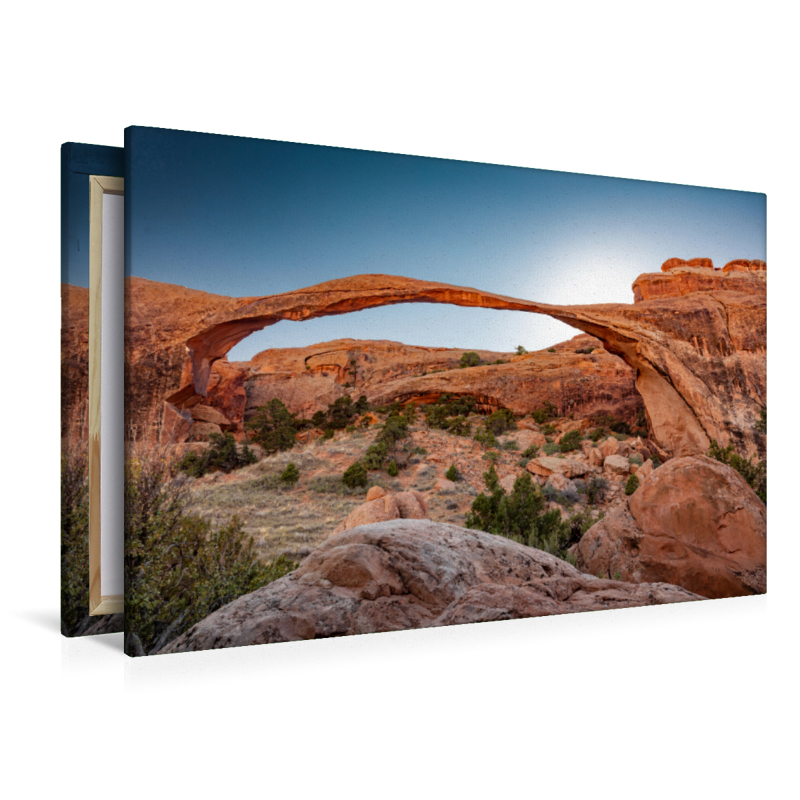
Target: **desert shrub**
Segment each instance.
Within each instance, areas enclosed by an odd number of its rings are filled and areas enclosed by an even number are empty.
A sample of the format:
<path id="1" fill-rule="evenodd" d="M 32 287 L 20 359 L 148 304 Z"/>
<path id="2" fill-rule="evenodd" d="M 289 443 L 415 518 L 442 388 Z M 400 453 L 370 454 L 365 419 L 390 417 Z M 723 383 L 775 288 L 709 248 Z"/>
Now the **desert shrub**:
<path id="1" fill-rule="evenodd" d="M 580 447 L 581 435 L 579 430 L 573 430 L 568 432 L 562 437 L 560 445 L 560 452 L 568 452 L 576 450 Z"/>
<path id="2" fill-rule="evenodd" d="M 557 352 L 555 348 L 548 348 L 548 350 L 546 350 L 550 353 L 555 353 Z"/>
<path id="3" fill-rule="evenodd" d="M 549 419 L 555 418 L 557 415 L 557 409 L 551 402 L 546 400 L 536 409 L 531 414 L 531 416 L 537 424 L 541 425 Z"/>
<path id="4" fill-rule="evenodd" d="M 342 481 L 344 485 L 351 489 L 360 486 L 366 486 L 368 479 L 367 470 L 362 462 L 353 462 L 345 471 L 342 476 Z"/>
<path id="5" fill-rule="evenodd" d="M 413 454 L 423 455 L 423 456 L 428 454 L 428 452 L 424 447 L 420 446 L 415 446 L 413 450 L 412 451 Z"/>
<path id="6" fill-rule="evenodd" d="M 552 436 L 556 434 L 556 429 L 555 425 L 551 423 L 546 424 L 542 425 L 540 430 L 542 434 L 548 437 Z"/>
<path id="7" fill-rule="evenodd" d="M 395 461 L 391 461 L 387 468 L 387 472 L 390 477 L 396 477 L 399 473 L 399 469 Z"/>
<path id="8" fill-rule="evenodd" d="M 287 485 L 292 486 L 298 482 L 300 475 L 299 470 L 295 463 L 290 462 L 283 471 L 280 476 L 280 480 Z"/>
<path id="9" fill-rule="evenodd" d="M 326 414 L 326 426 L 335 430 L 343 430 L 359 413 L 350 396 L 344 396 L 336 399 L 329 405 Z"/>
<path id="10" fill-rule="evenodd" d="M 483 530 L 550 553 L 562 559 L 567 558 L 566 547 L 571 534 L 571 526 L 561 520 L 561 513 L 557 510 L 545 511 L 545 495 L 533 482 L 529 473 L 523 473 L 518 476 L 509 495 L 500 486 L 493 463 L 483 478 L 489 494 L 481 493 L 475 500 L 466 521 L 466 527 Z"/>
<path id="11" fill-rule="evenodd" d="M 731 467 L 741 475 L 765 505 L 767 501 L 767 473 L 766 460 L 753 464 L 751 459 L 740 456 L 734 452 L 733 444 L 729 444 L 726 448 L 721 448 L 713 438 L 707 455 L 716 460 Z"/>
<path id="12" fill-rule="evenodd" d="M 317 428 L 321 428 L 325 425 L 326 417 L 325 412 L 318 410 L 312 415 L 311 420 L 313 426 Z"/>
<path id="13" fill-rule="evenodd" d="M 509 409 L 503 408 L 493 412 L 484 421 L 483 425 L 486 430 L 497 436 L 502 434 L 509 430 L 516 430 L 517 426 L 514 417 L 513 412 Z"/>
<path id="14" fill-rule="evenodd" d="M 561 505 L 567 507 L 579 502 L 579 495 L 576 488 L 569 486 L 560 492 L 556 501 Z"/>
<path id="15" fill-rule="evenodd" d="M 552 442 L 546 442 L 541 449 L 549 456 L 561 452 L 561 448 L 559 444 Z"/>
<path id="16" fill-rule="evenodd" d="M 461 479 L 461 475 L 458 469 L 455 464 L 451 464 L 445 474 L 445 478 L 451 481 L 456 482 Z"/>
<path id="17" fill-rule="evenodd" d="M 639 453 L 635 453 L 629 456 L 629 461 L 633 464 L 640 466 L 642 466 L 643 462 L 643 458 Z"/>
<path id="18" fill-rule="evenodd" d="M 585 347 L 587 348 L 576 349 L 574 352 L 577 354 L 591 354 L 595 348 L 591 347 Z"/>
<path id="19" fill-rule="evenodd" d="M 356 426 L 351 424 L 346 426 L 345 431 L 348 433 L 355 433 L 356 431 Z"/>
<path id="20" fill-rule="evenodd" d="M 475 433 L 474 440 L 485 447 L 498 447 L 498 442 L 492 431 L 482 428 Z"/>
<path id="21" fill-rule="evenodd" d="M 296 442 L 295 435 L 297 431 L 305 427 L 306 423 L 290 413 L 282 401 L 276 398 L 264 406 L 259 407 L 249 421 L 245 423 L 245 427 L 250 433 L 250 438 L 256 443 L 262 446 L 268 454 L 291 449 Z"/>
<path id="22" fill-rule="evenodd" d="M 297 564 L 284 558 L 267 565 L 259 561 L 252 541 L 236 518 L 221 527 L 212 527 L 210 522 L 185 512 L 187 494 L 185 477 L 164 458 L 145 456 L 127 459 L 125 467 L 125 545 L 124 560 L 126 595 L 125 622 L 126 634 L 135 634 L 146 653 L 155 652 L 190 627 L 223 605 L 293 570 Z"/>
<path id="23" fill-rule="evenodd" d="M 471 424 L 465 416 L 457 416 L 448 420 L 446 428 L 451 434 L 458 436 L 469 436 L 471 432 Z"/>
<path id="24" fill-rule="evenodd" d="M 528 353 L 527 349 L 522 346 L 523 345 L 518 345 L 516 349 L 516 354 L 519 355 L 523 355 Z"/>
<path id="25" fill-rule="evenodd" d="M 519 449 L 519 446 L 516 440 L 508 440 L 502 444 L 503 450 L 510 451 L 515 451 Z"/>
<path id="26" fill-rule="evenodd" d="M 378 470 L 383 468 L 385 458 L 388 453 L 388 446 L 383 442 L 376 442 L 369 446 L 362 460 L 363 467 L 368 470 Z"/>
<path id="27" fill-rule="evenodd" d="M 177 462 L 177 468 L 191 477 L 201 477 L 209 472 L 218 470 L 228 473 L 234 470 L 257 462 L 258 458 L 250 447 L 246 443 L 240 451 L 232 434 L 228 433 L 212 433 L 209 437 L 210 445 L 200 454 L 190 450 Z"/>
<path id="28" fill-rule="evenodd" d="M 459 363 L 459 367 L 472 367 L 480 365 L 481 360 L 478 354 L 473 351 L 462 353 Z"/>
<path id="29" fill-rule="evenodd" d="M 759 420 L 755 424 L 754 428 L 757 432 L 765 434 L 767 433 L 767 411 L 766 407 L 760 409 L 760 416 Z"/>
<path id="30" fill-rule="evenodd" d="M 89 590 L 89 521 L 88 462 L 86 448 L 64 450 L 61 459 L 61 623 L 63 632 L 70 636 L 75 635 L 88 626 Z"/>
<path id="31" fill-rule="evenodd" d="M 537 457 L 540 448 L 536 445 L 532 445 L 527 448 L 522 454 L 523 458 L 529 459 Z"/>
<path id="32" fill-rule="evenodd" d="M 656 454 L 652 454 L 651 458 L 653 469 L 656 469 L 662 465 L 662 463 L 660 457 Z"/>
<path id="33" fill-rule="evenodd" d="M 630 426 L 625 422 L 617 418 L 611 414 L 598 414 L 593 419 L 594 423 L 598 426 L 607 430 L 613 433 L 630 435 Z"/>
<path id="34" fill-rule="evenodd" d="M 593 476 L 586 484 L 586 495 L 588 504 L 594 504 L 602 501 L 605 497 L 609 487 L 608 480 L 600 476 Z"/>
<path id="35" fill-rule="evenodd" d="M 323 432 L 322 441 L 326 441 L 330 440 L 334 438 L 335 433 L 334 429 L 330 427 L 326 427 Z"/>
<path id="36" fill-rule="evenodd" d="M 588 434 L 588 438 L 596 444 L 605 434 L 605 430 L 601 427 L 596 427 Z"/>
<path id="37" fill-rule="evenodd" d="M 625 487 L 625 495 L 631 495 L 638 489 L 639 485 L 639 480 L 635 474 L 631 474 L 628 478 Z"/>
<path id="38" fill-rule="evenodd" d="M 412 424 L 416 421 L 417 417 L 417 409 L 415 403 L 408 403 L 405 407 L 403 411 L 403 416 L 408 424 Z"/>

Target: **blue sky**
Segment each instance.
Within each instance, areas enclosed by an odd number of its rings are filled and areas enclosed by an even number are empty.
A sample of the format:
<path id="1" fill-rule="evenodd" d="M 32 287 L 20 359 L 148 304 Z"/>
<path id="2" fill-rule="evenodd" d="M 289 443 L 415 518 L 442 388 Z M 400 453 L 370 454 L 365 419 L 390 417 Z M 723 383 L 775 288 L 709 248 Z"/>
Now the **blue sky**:
<path id="1" fill-rule="evenodd" d="M 735 258 L 766 259 L 766 196 L 759 194 L 289 143 L 134 127 L 126 136 L 129 270 L 134 275 L 231 296 L 254 296 L 284 292 L 333 278 L 366 273 L 384 273 L 457 284 L 550 303 L 632 302 L 631 284 L 640 273 L 658 271 L 666 258 L 710 257 L 718 267 Z M 229 353 L 231 360 L 246 359 L 269 347 L 302 346 L 336 338 L 391 339 L 417 345 L 511 350 L 520 344 L 533 351 L 579 333 L 565 325 L 538 315 L 413 303 L 298 323 L 281 322 L 247 338 Z"/>

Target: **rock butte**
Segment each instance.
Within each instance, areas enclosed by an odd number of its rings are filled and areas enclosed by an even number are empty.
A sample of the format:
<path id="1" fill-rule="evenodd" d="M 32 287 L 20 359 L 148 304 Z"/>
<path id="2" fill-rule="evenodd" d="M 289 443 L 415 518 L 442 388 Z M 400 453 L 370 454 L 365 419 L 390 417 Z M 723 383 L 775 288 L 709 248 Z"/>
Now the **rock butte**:
<path id="1" fill-rule="evenodd" d="M 295 572 L 234 601 L 204 619 L 159 652 L 166 653 L 468 623 L 697 600 L 702 598 L 681 588 L 661 583 L 635 584 L 595 578 L 546 553 L 491 534 L 422 519 L 396 519 L 362 526 L 333 536 L 313 551 Z"/>
<path id="2" fill-rule="evenodd" d="M 220 359 L 247 335 L 282 320 L 302 320 L 386 305 L 415 302 L 444 303 L 488 309 L 515 310 L 548 315 L 601 340 L 607 352 L 620 356 L 634 371 L 637 389 L 644 401 L 654 440 L 675 456 L 705 453 L 712 437 L 725 446 L 731 441 L 742 455 L 760 454 L 764 439 L 753 432 L 761 408 L 766 405 L 766 266 L 758 262 L 731 262 L 722 270 L 714 269 L 706 259 L 674 264 L 672 258 L 661 273 L 641 275 L 634 284 L 634 303 L 561 306 L 508 297 L 481 290 L 395 276 L 364 275 L 338 279 L 288 293 L 255 298 L 229 298 L 137 278 L 129 279 L 127 299 L 130 323 L 127 403 L 137 436 L 162 427 L 169 435 L 192 422 L 190 407 L 201 402 L 214 405 L 213 366 L 219 361 L 217 385 L 227 376 L 219 410 L 230 419 L 224 404 L 246 403 L 245 374 Z"/>

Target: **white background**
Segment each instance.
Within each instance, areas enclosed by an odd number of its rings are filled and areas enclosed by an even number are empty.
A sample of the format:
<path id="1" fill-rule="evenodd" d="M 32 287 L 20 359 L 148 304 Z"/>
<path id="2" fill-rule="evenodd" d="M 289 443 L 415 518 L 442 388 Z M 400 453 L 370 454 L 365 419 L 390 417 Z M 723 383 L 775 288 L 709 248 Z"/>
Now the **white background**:
<path id="1" fill-rule="evenodd" d="M 651 4 L 636 2 L 516 4 L 418 3 L 77 3 L 16 5 L 4 12 L 2 232 L 2 513 L 3 789 L 7 797 L 95 796 L 478 797 L 788 797 L 796 793 L 797 723 L 797 484 L 793 449 L 798 358 L 795 337 L 798 256 L 797 3 L 694 2 Z M 62 640 L 58 626 L 59 146 L 64 140 L 120 146 L 129 123 L 767 192 L 768 196 L 771 455 L 769 530 L 769 594 L 764 597 L 427 631 L 134 660 L 122 656 L 120 636 L 74 641 Z"/>

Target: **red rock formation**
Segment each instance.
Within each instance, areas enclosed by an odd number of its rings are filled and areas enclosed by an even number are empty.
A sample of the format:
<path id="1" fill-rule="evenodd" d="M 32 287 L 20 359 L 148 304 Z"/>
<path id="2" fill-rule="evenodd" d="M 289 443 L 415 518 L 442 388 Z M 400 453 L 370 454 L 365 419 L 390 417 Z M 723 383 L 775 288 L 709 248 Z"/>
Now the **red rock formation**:
<path id="1" fill-rule="evenodd" d="M 590 577 L 549 554 L 486 533 L 419 519 L 398 519 L 354 528 L 331 537 L 310 554 L 294 573 L 240 598 L 212 614 L 160 651 L 164 653 L 468 623 L 697 600 L 698 596 L 677 587 L 658 583 L 637 585 Z"/>
<path id="2" fill-rule="evenodd" d="M 671 460 L 651 473 L 626 503 L 616 509 L 586 532 L 577 546 L 578 567 L 594 574 L 620 575 L 622 580 L 636 582 L 662 581 L 678 585 L 703 596 L 715 598 L 766 592 L 766 508 L 742 477 L 731 468 L 704 456 Z"/>
<path id="3" fill-rule="evenodd" d="M 142 416 L 158 409 L 161 398 L 182 409 L 208 395 L 213 364 L 250 333 L 285 319 L 300 320 L 380 306 L 412 302 L 430 302 L 547 314 L 600 339 L 609 352 L 619 355 L 635 370 L 638 390 L 642 396 L 657 443 L 676 455 L 704 453 L 713 437 L 725 446 L 731 440 L 740 452 L 754 454 L 764 442 L 752 429 L 766 400 L 766 305 L 765 272 L 737 272 L 737 277 L 749 283 L 724 284 L 729 276 L 707 267 L 677 267 L 662 277 L 676 282 L 674 292 L 635 303 L 574 306 L 556 306 L 497 295 L 474 289 L 393 276 L 365 275 L 334 280 L 298 291 L 258 298 L 231 299 L 132 279 L 129 296 L 131 326 L 130 409 Z M 719 288 L 694 288 L 686 283 L 686 269 L 722 276 Z M 182 352 L 188 353 L 190 362 L 184 374 Z M 192 381 L 180 381 L 179 373 Z M 643 288 L 648 281 L 636 281 Z"/>
<path id="4" fill-rule="evenodd" d="M 414 490 L 396 493 L 386 493 L 381 487 L 373 486 L 368 493 L 366 502 L 355 508 L 334 530 L 334 534 L 367 524 L 397 519 L 429 519 L 428 507 L 424 495 Z"/>
<path id="5" fill-rule="evenodd" d="M 546 401 L 551 402 L 563 414 L 581 416 L 606 413 L 631 421 L 642 404 L 635 387 L 635 374 L 621 359 L 608 353 L 596 338 L 582 335 L 553 347 L 555 354 L 546 350 L 519 356 L 509 353 L 478 351 L 485 365 L 464 369 L 458 368 L 463 349 L 417 347 L 386 341 L 338 340 L 302 348 L 290 348 L 264 351 L 247 363 L 237 362 L 224 368 L 247 371 L 247 412 L 275 398 L 282 400 L 292 412 L 308 418 L 317 410 L 323 410 L 337 398 L 346 394 L 356 399 L 363 394 L 373 403 L 386 406 L 397 400 L 404 402 L 433 402 L 446 393 L 471 396 L 477 400 L 481 410 L 488 412 L 504 406 L 519 414 L 528 413 Z M 212 366 L 212 386 L 217 368 L 221 361 Z M 596 347 L 592 354 L 574 352 Z M 509 362 L 496 365 L 497 359 Z"/>

